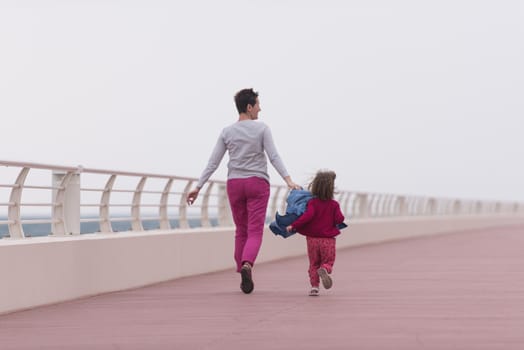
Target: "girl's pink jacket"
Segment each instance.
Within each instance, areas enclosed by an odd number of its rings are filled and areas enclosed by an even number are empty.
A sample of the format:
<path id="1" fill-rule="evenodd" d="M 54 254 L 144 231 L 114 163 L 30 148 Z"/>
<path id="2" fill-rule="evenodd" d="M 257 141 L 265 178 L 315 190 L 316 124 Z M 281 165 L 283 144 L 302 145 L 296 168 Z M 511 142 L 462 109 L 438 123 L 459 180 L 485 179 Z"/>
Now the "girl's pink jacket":
<path id="1" fill-rule="evenodd" d="M 343 223 L 345 218 L 341 211 L 339 203 L 335 200 L 321 200 L 317 198 L 313 198 L 308 201 L 306 210 L 298 219 L 291 224 L 292 228 L 302 235 L 314 237 L 336 237 L 341 231 L 335 225 Z"/>

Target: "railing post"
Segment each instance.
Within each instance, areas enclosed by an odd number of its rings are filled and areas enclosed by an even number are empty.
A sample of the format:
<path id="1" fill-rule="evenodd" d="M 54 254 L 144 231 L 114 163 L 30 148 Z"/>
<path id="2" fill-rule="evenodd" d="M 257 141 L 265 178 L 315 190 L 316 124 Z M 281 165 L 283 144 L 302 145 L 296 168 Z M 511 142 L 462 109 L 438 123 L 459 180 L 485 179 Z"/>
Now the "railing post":
<path id="1" fill-rule="evenodd" d="M 383 194 L 375 194 L 374 197 L 374 203 L 375 201 L 374 210 L 375 208 L 374 216 L 377 217 L 383 217 L 384 204 L 385 196 L 387 195 Z"/>
<path id="2" fill-rule="evenodd" d="M 10 222 L 8 226 L 10 238 L 23 238 L 25 237 L 21 220 L 20 205 L 23 187 L 26 178 L 29 172 L 30 168 L 25 166 L 20 172 L 17 178 L 14 186 L 11 192 L 9 204 L 8 209 L 8 218 Z"/>
<path id="3" fill-rule="evenodd" d="M 461 214 L 462 212 L 462 204 L 459 200 L 455 200 L 453 203 L 452 212 L 452 214 Z"/>
<path id="4" fill-rule="evenodd" d="M 272 221 L 273 217 L 274 213 L 275 213 L 278 211 L 277 207 L 278 203 L 279 195 L 280 192 L 282 187 L 276 187 L 274 192 L 273 195 L 269 211 L 269 216 Z M 266 215 L 267 217 L 267 212 Z"/>
<path id="5" fill-rule="evenodd" d="M 209 183 L 204 194 L 204 197 L 202 202 L 201 215 L 201 226 L 204 227 L 210 227 L 212 226 L 210 221 L 209 214 L 209 201 L 211 194 L 212 189 L 215 183 L 213 182 L 209 182 Z"/>
<path id="6" fill-rule="evenodd" d="M 351 195 L 351 193 L 349 192 L 345 192 L 344 191 L 345 195 L 341 210 L 344 215 L 345 216 L 349 218 L 350 214 L 348 210 L 348 206 Z"/>
<path id="7" fill-rule="evenodd" d="M 132 220 L 131 223 L 131 227 L 133 231 L 144 231 L 143 226 L 141 220 L 140 211 L 141 197 L 143 189 L 147 179 L 147 176 L 142 176 L 135 190 L 132 202 L 131 213 Z"/>
<path id="8" fill-rule="evenodd" d="M 182 194 L 181 194 L 179 206 L 179 228 L 184 229 L 186 229 L 190 227 L 187 215 L 187 211 L 188 205 L 186 201 L 186 195 L 190 190 L 192 186 L 193 182 L 193 180 L 188 180 Z"/>
<path id="9" fill-rule="evenodd" d="M 369 195 L 360 193 L 358 194 L 359 202 L 359 217 L 364 218 L 368 217 L 369 216 L 368 203 L 368 196 Z"/>
<path id="10" fill-rule="evenodd" d="M 427 205 L 427 213 L 432 216 L 436 214 L 436 199 L 434 198 L 429 198 Z"/>
<path id="11" fill-rule="evenodd" d="M 59 236 L 70 234 L 76 235 L 80 234 L 80 174 L 71 172 L 53 171 L 52 176 L 52 185 L 53 189 L 52 194 L 52 235 Z"/>
<path id="12" fill-rule="evenodd" d="M 408 207 L 405 196 L 399 196 L 398 198 L 399 210 L 399 214 L 402 216 L 406 216 L 408 213 Z"/>
<path id="13" fill-rule="evenodd" d="M 161 196 L 159 213 L 160 217 L 160 229 L 166 230 L 170 230 L 171 228 L 168 215 L 168 206 L 167 208 L 169 195 L 174 178 L 169 178 L 165 186 Z"/>
<path id="14" fill-rule="evenodd" d="M 386 197 L 384 208 L 384 216 L 390 216 L 394 215 L 394 208 L 392 208 L 394 203 L 395 196 L 391 194 L 387 194 Z"/>
<path id="15" fill-rule="evenodd" d="M 475 205 L 475 214 L 481 214 L 483 211 L 483 206 L 481 201 L 477 201 Z"/>
<path id="16" fill-rule="evenodd" d="M 109 204 L 112 190 L 114 183 L 116 179 L 116 175 L 112 174 L 108 180 L 103 191 L 100 203 L 99 215 L 100 217 L 100 232 L 113 232 L 111 223 L 110 218 L 110 211 Z"/>

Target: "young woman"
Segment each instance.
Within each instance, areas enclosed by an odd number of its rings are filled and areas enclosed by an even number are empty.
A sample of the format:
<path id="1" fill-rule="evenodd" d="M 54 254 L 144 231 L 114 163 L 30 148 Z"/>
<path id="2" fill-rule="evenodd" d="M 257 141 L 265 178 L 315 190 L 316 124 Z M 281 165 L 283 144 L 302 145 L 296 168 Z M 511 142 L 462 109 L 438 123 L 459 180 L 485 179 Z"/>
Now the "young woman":
<path id="1" fill-rule="evenodd" d="M 196 188 L 187 194 L 187 202 L 191 205 L 196 199 L 200 190 L 220 164 L 226 150 L 229 156 L 228 169 L 227 192 L 236 229 L 234 258 L 236 262 L 237 270 L 241 275 L 241 290 L 248 295 L 254 288 L 252 276 L 252 269 L 261 245 L 270 190 L 266 154 L 274 168 L 285 181 L 289 188 L 300 188 L 290 177 L 275 147 L 270 129 L 266 124 L 257 121 L 258 115 L 261 110 L 258 95 L 253 89 L 242 89 L 235 96 L 235 102 L 239 115 L 238 121 L 222 130 L 217 142 L 206 167 L 201 175 Z"/>

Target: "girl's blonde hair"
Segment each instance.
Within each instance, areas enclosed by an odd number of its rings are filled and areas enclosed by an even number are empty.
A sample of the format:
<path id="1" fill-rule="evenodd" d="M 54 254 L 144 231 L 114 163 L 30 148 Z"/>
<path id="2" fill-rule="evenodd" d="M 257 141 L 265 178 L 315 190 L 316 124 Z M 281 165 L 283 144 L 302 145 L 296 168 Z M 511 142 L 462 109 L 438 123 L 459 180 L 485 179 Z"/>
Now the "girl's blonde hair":
<path id="1" fill-rule="evenodd" d="M 316 173 L 314 178 L 310 184 L 309 184 L 308 188 L 312 195 L 322 200 L 334 199 L 335 187 L 334 183 L 336 178 L 336 174 L 334 171 L 326 170 L 321 170 Z"/>

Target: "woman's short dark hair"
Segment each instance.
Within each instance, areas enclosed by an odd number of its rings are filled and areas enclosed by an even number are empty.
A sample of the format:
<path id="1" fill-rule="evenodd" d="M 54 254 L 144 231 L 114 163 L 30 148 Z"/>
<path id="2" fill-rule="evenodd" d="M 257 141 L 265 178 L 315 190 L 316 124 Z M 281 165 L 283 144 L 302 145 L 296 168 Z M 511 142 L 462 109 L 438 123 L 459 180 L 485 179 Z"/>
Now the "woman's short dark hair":
<path id="1" fill-rule="evenodd" d="M 243 89 L 239 91 L 236 93 L 234 98 L 236 106 L 238 113 L 245 113 L 247 110 L 247 106 L 249 105 L 253 106 L 256 104 L 256 100 L 258 96 L 258 92 L 256 92 L 251 88 L 247 89 Z"/>

